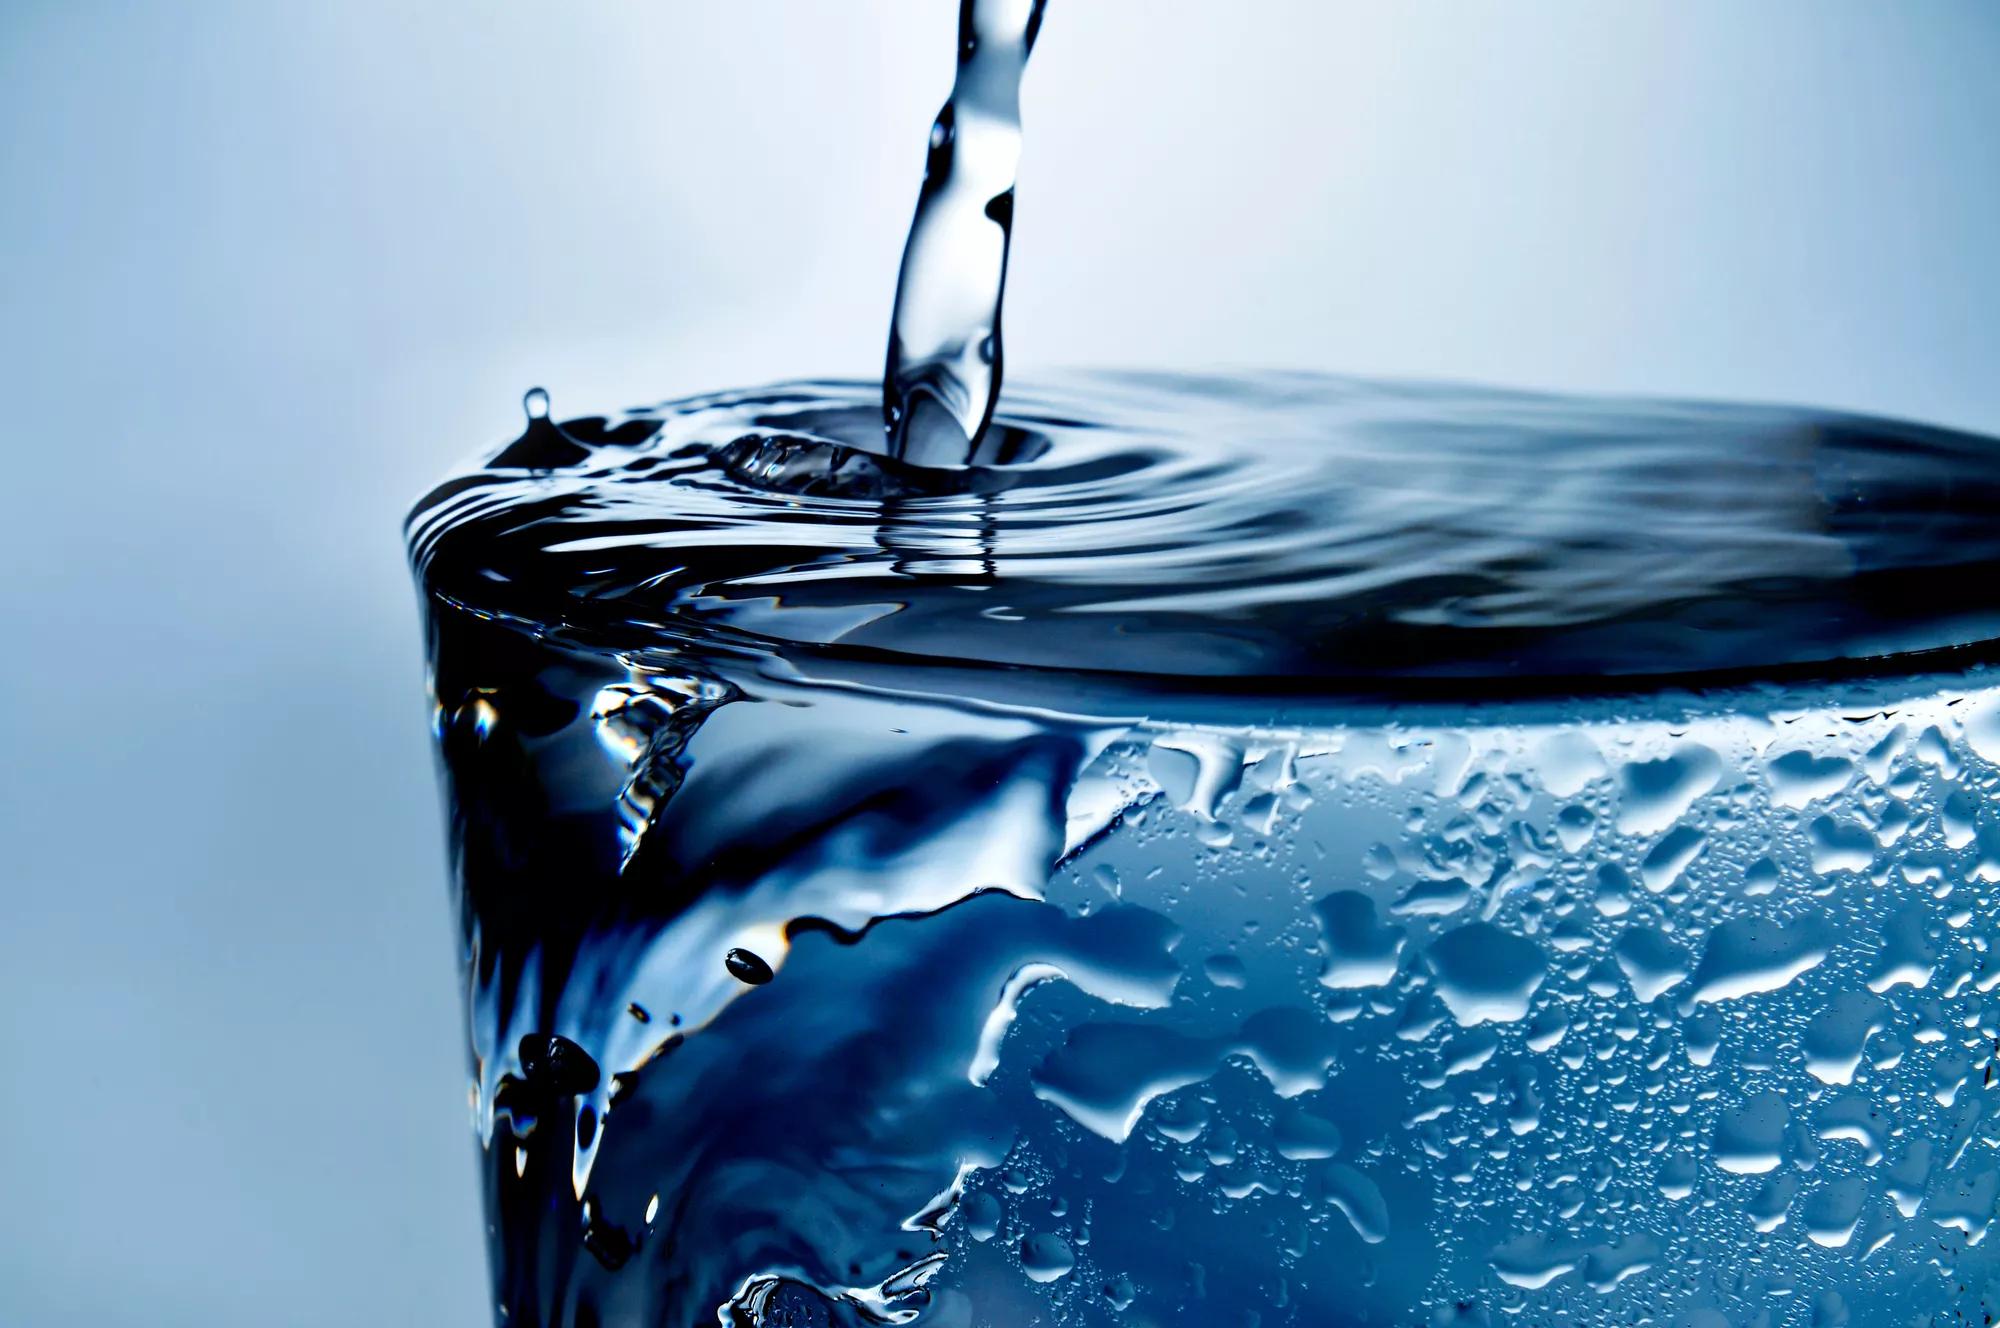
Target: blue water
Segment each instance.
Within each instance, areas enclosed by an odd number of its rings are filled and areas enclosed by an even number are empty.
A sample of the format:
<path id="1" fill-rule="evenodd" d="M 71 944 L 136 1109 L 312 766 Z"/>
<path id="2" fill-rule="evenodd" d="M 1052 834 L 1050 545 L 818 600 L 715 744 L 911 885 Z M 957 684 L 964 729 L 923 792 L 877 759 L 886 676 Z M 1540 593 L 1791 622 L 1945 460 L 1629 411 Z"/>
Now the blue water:
<path id="1" fill-rule="evenodd" d="M 474 1125 L 484 1161 L 499 1323 L 525 1324 L 1328 1325 L 1885 1325 L 1976 1323 L 2000 1306 L 1990 1225 L 2000 1204 L 1994 896 L 2000 881 L 2000 678 L 1983 664 L 1994 611 L 1994 444 L 1916 425 L 1772 408 L 1606 401 L 1295 376 L 1224 382 L 1119 377 L 1011 390 L 986 437 L 992 463 L 939 472 L 882 460 L 873 388 L 803 383 L 558 424 L 541 410 L 521 438 L 439 486 L 413 513 L 462 929 Z"/>

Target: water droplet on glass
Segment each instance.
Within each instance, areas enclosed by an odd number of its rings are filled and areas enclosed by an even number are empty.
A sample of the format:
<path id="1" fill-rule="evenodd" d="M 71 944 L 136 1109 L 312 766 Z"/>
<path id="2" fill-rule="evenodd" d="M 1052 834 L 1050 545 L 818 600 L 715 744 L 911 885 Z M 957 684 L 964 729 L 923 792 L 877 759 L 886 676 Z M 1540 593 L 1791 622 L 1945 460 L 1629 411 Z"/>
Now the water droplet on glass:
<path id="1" fill-rule="evenodd" d="M 1037 1234 L 1025 1238 L 1020 1249 L 1022 1268 L 1029 1278 L 1038 1283 L 1052 1282 L 1067 1276 L 1075 1267 L 1075 1259 L 1068 1244 L 1060 1237 L 1048 1234 Z"/>

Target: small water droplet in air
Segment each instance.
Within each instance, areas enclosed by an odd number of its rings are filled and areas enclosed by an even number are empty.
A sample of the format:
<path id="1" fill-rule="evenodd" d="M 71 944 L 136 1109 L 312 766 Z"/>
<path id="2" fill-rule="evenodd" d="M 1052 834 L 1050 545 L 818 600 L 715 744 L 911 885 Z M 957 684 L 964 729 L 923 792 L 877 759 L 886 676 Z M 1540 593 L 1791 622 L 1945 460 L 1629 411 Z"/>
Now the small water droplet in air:
<path id="1" fill-rule="evenodd" d="M 600 1070 L 595 1060 L 579 1045 L 567 1038 L 556 1034 L 529 1034 L 521 1039 L 518 1050 L 523 1077 L 532 1085 L 557 1096 L 571 1096 L 592 1092 L 600 1080 Z"/>
<path id="2" fill-rule="evenodd" d="M 550 412 L 550 395 L 544 388 L 537 386 L 528 390 L 523 396 L 523 406 L 527 419 L 531 422 L 547 419 Z"/>
<path id="3" fill-rule="evenodd" d="M 750 985 L 762 985 L 771 981 L 775 975 L 772 968 L 763 958 L 751 951 L 739 947 L 730 949 L 725 957 L 725 964 L 729 973 L 743 983 Z"/>

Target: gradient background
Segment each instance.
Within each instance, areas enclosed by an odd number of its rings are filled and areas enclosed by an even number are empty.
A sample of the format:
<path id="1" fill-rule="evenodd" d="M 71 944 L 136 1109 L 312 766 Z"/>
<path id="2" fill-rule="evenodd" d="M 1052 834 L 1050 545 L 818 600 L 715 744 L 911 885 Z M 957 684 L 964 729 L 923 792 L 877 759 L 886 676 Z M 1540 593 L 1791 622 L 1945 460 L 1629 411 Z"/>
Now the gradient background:
<path id="1" fill-rule="evenodd" d="M 397 537 L 402 509 L 453 457 L 512 435 L 523 388 L 545 382 L 564 414 L 794 374 L 874 373 L 929 121 L 951 78 L 951 0 L 570 0 L 558 5 L 386 0 L 0 1 L 0 901 L 0 1323 L 10 1328 L 476 1326 L 487 1312 L 415 615 Z M 1032 71 L 1008 332 L 1009 364 L 1281 365 L 1838 404 L 2000 431 L 2000 5 L 1990 0 L 1484 0 L 1420 4 L 1054 0 Z"/>

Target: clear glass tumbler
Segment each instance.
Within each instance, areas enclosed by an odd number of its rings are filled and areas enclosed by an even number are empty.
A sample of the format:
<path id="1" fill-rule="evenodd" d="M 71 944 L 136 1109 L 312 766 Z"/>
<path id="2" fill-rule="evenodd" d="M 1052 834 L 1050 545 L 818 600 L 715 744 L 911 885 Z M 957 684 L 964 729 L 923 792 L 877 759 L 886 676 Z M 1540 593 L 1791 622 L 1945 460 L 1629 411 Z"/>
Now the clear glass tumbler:
<path id="1" fill-rule="evenodd" d="M 2000 870 L 2000 679 L 1982 661 L 2000 603 L 2000 459 L 1986 439 L 1801 412 L 1549 398 L 1291 376 L 1239 381 L 1101 377 L 1011 395 L 981 466 L 922 471 L 870 455 L 872 388 L 824 382 L 713 396 L 558 426 L 537 411 L 521 439 L 441 484 L 411 516 L 446 792 L 498 1322 L 510 1325 L 1414 1325 L 1923 1325 L 1991 1322 L 2000 1302 L 1990 1229 L 2000 1204 L 1995 906 Z"/>

